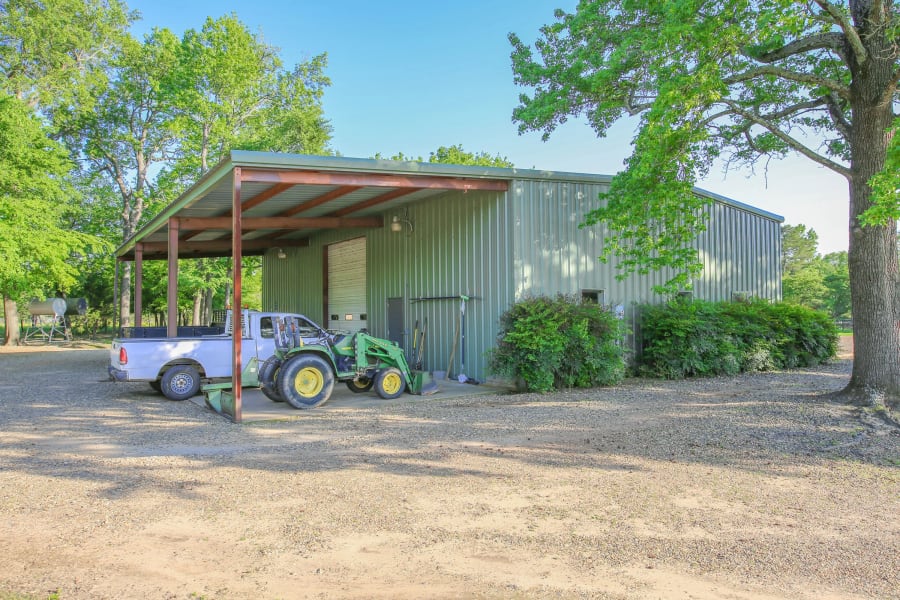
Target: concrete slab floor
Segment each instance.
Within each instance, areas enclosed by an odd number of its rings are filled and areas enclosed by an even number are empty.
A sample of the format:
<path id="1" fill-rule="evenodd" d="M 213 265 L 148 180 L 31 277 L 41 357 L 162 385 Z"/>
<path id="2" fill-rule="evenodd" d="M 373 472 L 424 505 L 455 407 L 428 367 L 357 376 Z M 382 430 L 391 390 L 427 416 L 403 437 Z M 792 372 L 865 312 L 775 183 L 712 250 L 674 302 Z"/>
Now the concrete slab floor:
<path id="1" fill-rule="evenodd" d="M 256 388 L 243 388 L 242 393 L 242 423 L 300 418 L 312 411 L 322 411 L 351 408 L 371 408 L 409 402 L 424 402 L 476 396 L 509 393 L 511 388 L 481 384 L 477 385 L 461 383 L 455 380 L 435 380 L 440 391 L 429 395 L 414 395 L 405 393 L 393 400 L 384 400 L 373 391 L 362 393 L 351 392 L 344 383 L 336 383 L 331 396 L 325 404 L 314 409 L 304 410 L 296 409 L 286 402 L 281 403 L 272 401 Z M 201 394 L 189 399 L 199 406 L 212 410 L 207 406 L 205 396 Z"/>

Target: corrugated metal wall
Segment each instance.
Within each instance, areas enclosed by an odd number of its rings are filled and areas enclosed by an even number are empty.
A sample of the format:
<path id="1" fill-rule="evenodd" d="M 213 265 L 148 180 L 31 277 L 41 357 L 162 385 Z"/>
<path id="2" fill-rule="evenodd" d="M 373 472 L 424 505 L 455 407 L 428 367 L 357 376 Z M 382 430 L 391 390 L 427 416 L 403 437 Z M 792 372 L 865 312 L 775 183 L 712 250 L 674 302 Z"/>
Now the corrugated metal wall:
<path id="1" fill-rule="evenodd" d="M 415 321 L 422 327 L 428 319 L 424 364 L 426 370 L 446 370 L 460 308 L 459 300 L 414 300 L 421 297 L 470 295 L 475 298 L 467 303 L 465 375 L 481 380 L 487 379 L 485 351 L 494 345 L 500 317 L 516 299 L 543 294 L 580 294 L 582 290 L 602 290 L 602 302 L 609 305 L 624 304 L 628 321 L 633 319 L 632 304 L 663 301 L 651 288 L 665 282 L 671 275 L 664 272 L 617 281 L 615 264 L 602 264 L 598 259 L 602 245 L 602 227 L 578 228 L 586 212 L 596 205 L 598 194 L 606 189 L 604 183 L 534 179 L 511 180 L 508 194 L 480 192 L 449 192 L 385 213 L 385 226 L 379 230 L 327 232 L 312 239 L 309 248 L 287 249 L 288 259 L 277 259 L 272 251 L 264 258 L 263 307 L 272 310 L 299 311 L 322 323 L 323 245 L 367 235 L 367 294 L 369 329 L 374 336 L 387 337 L 387 299 L 404 298 L 406 331 L 403 344 L 410 356 Z M 781 298 L 780 257 L 780 222 L 718 201 L 710 205 L 710 224 L 696 242 L 707 269 L 694 283 L 694 297 L 711 300 L 731 299 L 733 292 L 750 292 L 756 296 L 776 300 Z M 413 225 L 396 234 L 389 229 L 392 216 L 408 216 Z M 452 372 L 458 374 L 462 350 L 461 338 Z"/>
<path id="2" fill-rule="evenodd" d="M 369 233 L 369 270 L 370 326 L 373 334 L 385 336 L 387 331 L 387 298 L 405 298 L 407 333 L 404 346 L 411 356 L 413 330 L 417 319 L 421 329 L 428 320 L 424 351 L 424 367 L 428 370 L 446 371 L 460 309 L 460 299 L 416 300 L 423 297 L 468 295 L 474 298 L 466 303 L 465 375 L 481 380 L 486 378 L 484 351 L 494 345 L 500 315 L 514 302 L 513 277 L 509 268 L 512 258 L 510 238 L 511 206 L 503 200 L 504 194 L 482 192 L 448 192 L 407 207 L 414 231 L 406 227 L 402 233 L 392 233 L 389 227 Z M 463 348 L 461 333 L 452 371 L 455 376 L 459 371 Z M 396 214 L 401 216 L 401 210 L 386 214 L 387 223 Z"/>
<path id="3" fill-rule="evenodd" d="M 780 261 L 781 253 L 781 223 L 728 204 L 716 203 L 707 207 L 710 217 L 708 229 L 697 237 L 697 245 L 705 267 L 703 272 L 693 283 L 695 297 L 710 300 L 730 300 L 736 292 L 746 292 L 755 297 L 776 301 L 782 298 Z"/>
<path id="4" fill-rule="evenodd" d="M 446 370 L 460 310 L 460 299 L 414 301 L 421 297 L 466 295 L 474 298 L 466 303 L 465 351 L 467 376 L 483 381 L 486 377 L 484 351 L 494 345 L 500 316 L 514 301 L 511 234 L 512 206 L 503 200 L 504 194 L 481 192 L 448 192 L 385 214 L 385 228 L 367 231 L 367 295 L 369 332 L 376 336 L 387 337 L 387 302 L 389 298 L 404 298 L 406 331 L 403 345 L 412 358 L 412 333 L 417 319 L 421 328 L 428 319 L 423 365 L 428 370 Z M 299 311 L 322 323 L 323 246 L 359 236 L 361 232 L 327 232 L 313 238 L 308 248 L 284 249 L 289 257 L 279 260 L 272 251 L 263 258 L 263 306 L 268 310 Z M 393 215 L 407 216 L 413 225 L 396 234 L 389 229 Z M 458 374 L 463 350 L 460 333 L 452 373 Z"/>
<path id="5" fill-rule="evenodd" d="M 653 292 L 652 287 L 665 283 L 673 274 L 666 270 L 646 275 L 634 275 L 622 281 L 616 280 L 615 258 L 605 265 L 598 260 L 603 244 L 604 229 L 600 226 L 578 228 L 585 214 L 597 205 L 597 196 L 607 188 L 601 184 L 524 180 L 514 182 L 510 192 L 515 205 L 514 252 L 516 298 L 560 293 L 580 295 L 583 289 L 603 290 L 603 303 L 612 305 L 663 301 L 664 297 Z M 780 299 L 780 222 L 717 201 L 708 207 L 710 218 L 708 229 L 695 242 L 705 266 L 703 274 L 694 281 L 694 297 L 710 300 L 728 300 L 735 291 L 747 291 L 758 297 L 774 300 Z"/>

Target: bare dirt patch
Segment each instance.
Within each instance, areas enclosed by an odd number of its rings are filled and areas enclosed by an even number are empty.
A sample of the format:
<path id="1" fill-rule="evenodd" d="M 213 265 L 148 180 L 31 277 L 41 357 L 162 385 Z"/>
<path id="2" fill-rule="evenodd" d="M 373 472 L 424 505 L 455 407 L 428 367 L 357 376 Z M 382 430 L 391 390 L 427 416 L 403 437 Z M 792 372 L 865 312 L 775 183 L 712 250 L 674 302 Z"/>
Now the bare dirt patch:
<path id="1" fill-rule="evenodd" d="M 847 384 L 848 360 L 813 369 L 684 382 L 632 380 L 616 388 L 543 395 L 504 395 L 448 400 L 432 397 L 378 408 L 309 411 L 299 420 L 235 426 L 189 402 L 168 402 L 144 385 L 105 382 L 106 350 L 53 351 L 0 354 L 0 591 L 42 598 L 55 591 L 63 600 L 87 598 L 727 598 L 731 599 L 900 598 L 900 436 L 894 427 L 860 420 L 858 410 L 831 401 L 828 394 Z"/>

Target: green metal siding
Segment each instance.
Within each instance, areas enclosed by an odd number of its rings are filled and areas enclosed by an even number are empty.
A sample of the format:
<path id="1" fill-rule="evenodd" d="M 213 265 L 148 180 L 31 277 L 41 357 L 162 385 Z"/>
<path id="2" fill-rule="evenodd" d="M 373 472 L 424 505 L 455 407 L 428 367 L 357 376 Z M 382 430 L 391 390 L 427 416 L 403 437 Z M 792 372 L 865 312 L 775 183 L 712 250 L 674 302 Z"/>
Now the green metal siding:
<path id="1" fill-rule="evenodd" d="M 406 228 L 400 233 L 391 233 L 389 224 L 393 215 L 402 215 L 399 209 L 385 214 L 386 228 L 369 234 L 369 282 L 370 324 L 373 335 L 387 335 L 387 299 L 396 297 L 405 298 L 405 321 L 407 325 L 404 347 L 411 353 L 413 329 L 416 319 L 422 327 L 428 319 L 424 359 L 425 369 L 445 371 L 447 367 L 460 308 L 460 300 L 413 300 L 422 297 L 467 295 L 477 297 L 467 303 L 466 322 L 466 375 L 481 380 L 486 378 L 484 351 L 494 345 L 500 315 L 510 306 L 514 298 L 512 274 L 508 266 L 511 261 L 509 228 L 512 221 L 508 204 L 503 202 L 504 194 L 483 192 L 448 192 L 409 206 L 409 216 L 414 228 L 412 233 Z M 454 362 L 453 374 L 459 373 L 462 340 L 461 335 Z"/>
<path id="2" fill-rule="evenodd" d="M 387 302 L 389 298 L 404 297 L 406 330 L 404 346 L 411 356 L 411 337 L 416 320 L 422 325 L 428 320 L 423 366 L 428 370 L 446 370 L 460 308 L 459 300 L 414 301 L 415 297 L 464 295 L 476 297 L 467 303 L 466 322 L 466 375 L 479 380 L 487 378 L 484 351 L 494 345 L 500 316 L 514 301 L 511 234 L 512 209 L 502 193 L 476 192 L 449 192 L 385 213 L 385 227 L 363 232 L 329 232 L 312 238 L 308 248 L 286 249 L 287 259 L 278 259 L 272 251 L 263 258 L 263 305 L 268 310 L 299 311 L 321 322 L 323 314 L 323 246 L 365 234 L 367 238 L 367 295 L 369 332 L 380 337 L 387 337 Z M 403 232 L 395 233 L 390 230 L 391 217 L 405 215 L 405 209 L 413 225 L 413 232 L 405 225 Z M 454 361 L 453 374 L 459 373 L 462 343 L 461 335 Z"/>
<path id="3" fill-rule="evenodd" d="M 653 287 L 665 283 L 672 275 L 670 269 L 644 275 L 633 275 L 618 281 L 615 257 L 605 264 L 597 259 L 601 252 L 605 233 L 604 226 L 579 227 L 586 213 L 598 204 L 598 195 L 607 189 L 604 184 L 519 180 L 513 183 L 510 193 L 515 210 L 514 245 L 514 267 L 517 298 L 561 293 L 579 295 L 583 289 L 603 290 L 605 304 L 625 304 L 663 301 L 663 297 L 653 292 Z M 710 218 L 708 228 L 695 242 L 705 266 L 703 274 L 694 282 L 694 297 L 711 300 L 730 300 L 734 291 L 750 292 L 755 296 L 773 300 L 780 299 L 780 221 L 745 210 L 740 205 L 713 201 L 708 207 Z"/>
<path id="4" fill-rule="evenodd" d="M 579 228 L 585 213 L 596 205 L 598 195 L 607 185 L 595 178 L 557 180 L 528 178 L 511 180 L 508 193 L 476 192 L 448 192 L 384 212 L 385 227 L 375 230 L 331 231 L 312 237 L 309 248 L 285 249 L 288 259 L 277 259 L 273 251 L 264 256 L 263 304 L 266 309 L 298 311 L 323 322 L 323 246 L 363 235 L 367 238 L 367 302 L 369 330 L 374 336 L 387 337 L 387 299 L 404 298 L 406 332 L 403 345 L 411 356 L 413 326 L 428 320 L 424 366 L 428 370 L 446 370 L 460 306 L 459 300 L 414 301 L 419 297 L 468 295 L 477 297 L 466 304 L 466 375 L 484 381 L 487 377 L 485 352 L 495 344 L 500 317 L 517 299 L 542 294 L 578 294 L 585 289 L 603 290 L 604 304 L 624 304 L 628 320 L 635 318 L 631 306 L 636 302 L 658 302 L 665 299 L 651 291 L 672 275 L 665 272 L 617 280 L 614 260 L 605 265 L 598 260 L 604 236 L 603 227 Z M 736 290 L 772 300 L 780 299 L 780 223 L 777 217 L 711 196 L 709 228 L 695 241 L 707 268 L 694 283 L 694 297 L 712 300 L 730 299 Z M 389 228 L 393 216 L 406 217 L 406 210 L 414 228 L 395 233 Z M 461 348 L 457 348 L 453 374 L 459 373 Z"/>

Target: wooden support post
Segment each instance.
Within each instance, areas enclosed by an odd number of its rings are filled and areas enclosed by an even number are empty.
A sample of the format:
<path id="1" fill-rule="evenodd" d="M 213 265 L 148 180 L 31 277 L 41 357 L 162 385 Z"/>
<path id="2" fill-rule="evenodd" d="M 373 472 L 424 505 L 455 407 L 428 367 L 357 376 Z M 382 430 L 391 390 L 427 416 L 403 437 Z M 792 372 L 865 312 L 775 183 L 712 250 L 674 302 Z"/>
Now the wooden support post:
<path id="1" fill-rule="evenodd" d="M 177 318 L 178 314 L 177 310 L 178 286 L 178 261 L 179 225 L 178 220 L 174 218 L 170 218 L 168 222 L 168 271 L 167 294 L 167 335 L 170 337 L 177 337 Z"/>
<path id="2" fill-rule="evenodd" d="M 235 167 L 233 174 L 232 240 L 233 274 L 232 329 L 233 349 L 233 374 L 232 378 L 234 399 L 234 423 L 240 423 L 242 419 L 242 333 L 243 329 L 242 316 L 242 217 L 241 194 L 241 177 L 242 171 L 240 167 Z"/>
<path id="3" fill-rule="evenodd" d="M 134 258 L 135 271 L 134 276 L 134 325 L 138 327 L 142 326 L 142 308 L 143 250 L 143 243 L 138 243 L 135 245 Z"/>

